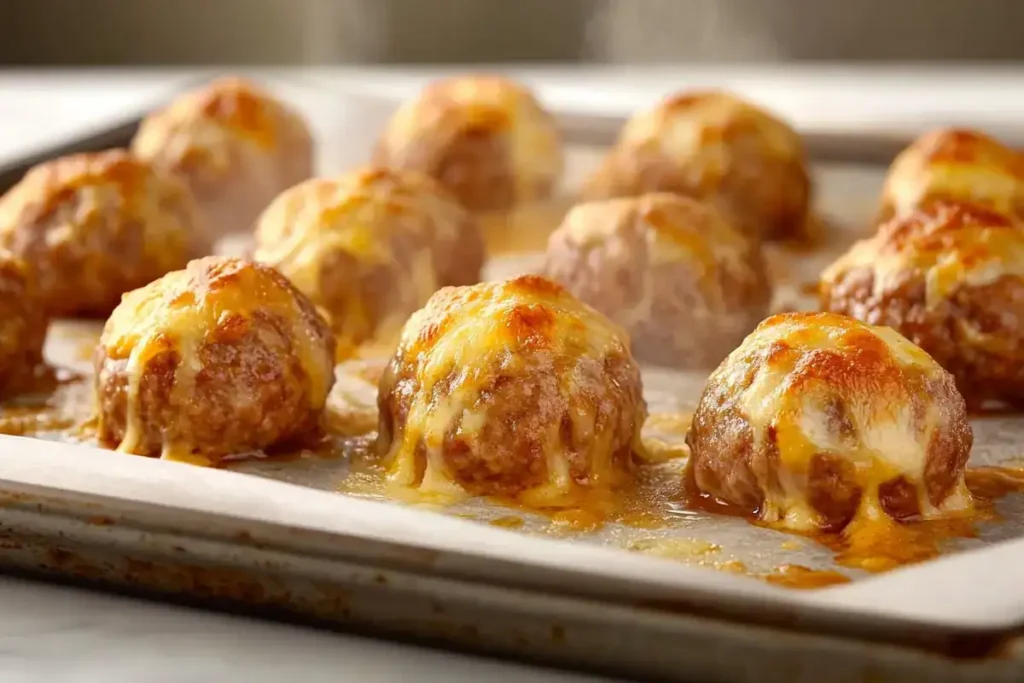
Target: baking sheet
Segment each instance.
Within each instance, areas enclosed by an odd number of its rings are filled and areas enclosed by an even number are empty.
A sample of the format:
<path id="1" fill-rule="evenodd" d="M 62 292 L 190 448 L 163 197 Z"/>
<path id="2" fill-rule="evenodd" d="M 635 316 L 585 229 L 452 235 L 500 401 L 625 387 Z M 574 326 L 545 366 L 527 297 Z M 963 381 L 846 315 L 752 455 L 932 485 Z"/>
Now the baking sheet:
<path id="1" fill-rule="evenodd" d="M 322 454 L 283 461 L 252 460 L 235 464 L 226 472 L 31 441 L 1 439 L 0 477 L 5 489 L 45 490 L 53 496 L 85 495 L 117 503 L 138 520 L 148 506 L 195 512 L 176 516 L 180 529 L 199 529 L 228 518 L 329 534 L 338 542 L 358 538 L 409 549 L 430 549 L 432 571 L 459 571 L 465 576 L 513 585 L 532 583 L 561 591 L 584 592 L 607 599 L 683 600 L 741 607 L 748 615 L 780 609 L 836 628 L 842 616 L 887 621 L 910 620 L 935 628 L 994 629 L 1024 624 L 1024 595 L 1018 595 L 1014 565 L 1024 560 L 1024 542 L 1017 541 L 880 575 L 838 567 L 856 582 L 809 592 L 791 591 L 743 576 L 771 573 L 783 564 L 797 563 L 813 569 L 836 569 L 831 552 L 810 540 L 754 526 L 737 519 L 690 513 L 676 515 L 670 525 L 652 529 L 610 523 L 592 532 L 572 531 L 546 517 L 475 501 L 440 509 L 388 503 L 367 487 L 356 485 L 357 497 L 338 493 L 348 486 L 348 450 L 326 459 Z M 820 208 L 839 230 L 829 244 L 812 254 L 773 248 L 771 262 L 780 279 L 776 307 L 787 309 L 813 307 L 802 287 L 868 223 L 882 178 L 876 168 L 823 166 L 816 168 Z M 97 335 L 96 323 L 56 323 L 46 349 L 51 362 L 84 375 L 60 385 L 52 401 L 75 408 L 62 422 L 60 410 L 45 411 L 54 425 L 33 425 L 38 412 L 30 406 L 20 411 L 22 426 L 51 439 L 88 442 L 88 434 L 74 425 L 89 411 L 88 359 Z M 320 137 L 321 172 L 332 174 L 364 159 L 360 141 L 370 140 L 389 106 L 336 110 L 318 98 L 308 112 Z M 646 368 L 645 391 L 653 416 L 644 434 L 671 449 L 681 446 L 687 413 L 698 396 L 704 376 Z M 359 432 L 375 423 L 375 386 L 365 378 L 373 359 L 342 365 L 329 410 Z M 1018 429 L 1012 417 L 990 417 L 975 422 L 974 464 L 1019 463 Z M 1018 523 L 985 524 L 979 538 L 952 541 L 946 551 L 963 551 L 1024 534 Z M 536 253 L 493 260 L 487 277 L 501 278 L 536 268 Z M 595 149 L 572 149 L 567 177 L 576 180 L 595 162 Z M 1020 499 L 1009 497 L 1000 502 L 1000 511 L 1011 520 L 1024 518 Z M 984 577 L 984 581 L 963 581 L 964 576 Z M 259 476 L 240 478 L 236 471 Z"/>

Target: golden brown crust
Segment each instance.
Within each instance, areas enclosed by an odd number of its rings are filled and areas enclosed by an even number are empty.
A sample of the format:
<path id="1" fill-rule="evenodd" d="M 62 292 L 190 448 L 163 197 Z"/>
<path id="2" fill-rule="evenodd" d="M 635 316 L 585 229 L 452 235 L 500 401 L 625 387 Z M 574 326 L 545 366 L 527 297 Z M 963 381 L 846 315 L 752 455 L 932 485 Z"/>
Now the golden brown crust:
<path id="1" fill-rule="evenodd" d="M 441 286 L 477 283 L 484 258 L 483 239 L 475 219 L 435 181 L 418 172 L 368 168 L 331 179 L 315 179 L 300 184 L 280 195 L 262 215 L 257 226 L 255 259 L 276 267 L 330 316 L 340 343 L 348 349 L 381 334 L 397 333 L 402 323 Z"/>
<path id="2" fill-rule="evenodd" d="M 547 279 L 531 276 L 500 283 L 441 289 L 406 325 L 400 346 L 382 378 L 379 392 L 380 424 L 378 448 L 385 457 L 392 482 L 428 493 L 518 496 L 525 504 L 551 508 L 572 505 L 580 491 L 617 486 L 631 471 L 633 452 L 646 411 L 638 367 L 629 353 L 628 341 L 621 329 Z"/>
<path id="3" fill-rule="evenodd" d="M 222 457 L 266 448 L 313 433 L 333 382 L 333 339 L 329 329 L 310 302 L 277 272 L 268 267 L 236 259 L 214 257 L 193 261 L 186 267 L 127 295 L 108 320 L 95 355 L 97 404 L 100 412 L 99 441 L 123 452 L 198 462 L 216 462 Z"/>
<path id="4" fill-rule="evenodd" d="M 772 239 L 806 238 L 812 190 L 803 145 L 798 134 L 774 116 L 728 93 L 713 91 L 699 91 L 670 97 L 652 110 L 636 115 L 625 124 L 617 143 L 584 187 L 584 196 L 591 199 L 638 195 L 651 192 L 669 192 L 704 199 L 713 203 L 748 235 Z"/>
<path id="5" fill-rule="evenodd" d="M 144 120 L 131 146 L 136 155 L 183 177 L 208 218 L 204 246 L 207 250 L 222 235 L 248 231 L 259 214 L 277 194 L 312 175 L 314 155 L 312 139 L 307 125 L 298 113 L 254 84 L 239 78 L 223 78 L 182 96 L 164 108 L 153 113 Z"/>
<path id="6" fill-rule="evenodd" d="M 26 264 L 12 254 L 0 251 L 0 398 L 5 398 L 22 391 L 30 390 L 35 372 L 43 363 L 43 346 L 48 326 L 48 320 L 39 302 L 34 274 Z"/>
<path id="7" fill-rule="evenodd" d="M 918 210 L 884 223 L 873 237 L 858 243 L 823 273 L 820 289 L 823 307 L 875 324 L 890 326 L 927 351 L 956 377 L 957 385 L 971 406 L 978 407 L 988 400 L 1001 400 L 1017 406 L 1024 405 L 1024 229 L 1005 216 L 976 206 L 937 200 Z"/>
<path id="8" fill-rule="evenodd" d="M 180 181 L 119 149 L 103 152 L 68 156 L 38 165 L 0 199 L 0 248 L 8 249 L 29 263 L 38 277 L 40 301 L 52 315 L 106 315 L 117 305 L 122 293 L 141 286 L 171 270 L 184 266 L 190 256 L 195 235 L 202 229 L 194 201 Z"/>
<path id="9" fill-rule="evenodd" d="M 1024 161 L 1020 154 L 981 132 L 967 129 L 943 128 L 931 131 L 921 136 L 896 157 L 890 167 L 884 184 L 878 222 L 883 223 L 897 215 L 915 210 L 936 201 L 969 202 L 1019 219 L 1024 218 Z"/>
<path id="10" fill-rule="evenodd" d="M 795 529 L 841 529 L 855 518 L 876 519 L 882 514 L 901 519 L 912 516 L 934 517 L 971 505 L 962 477 L 973 441 L 964 403 L 951 376 L 924 352 L 890 329 L 873 327 L 834 313 L 789 313 L 768 318 L 713 373 L 698 404 L 687 440 L 691 450 L 690 471 L 699 490 L 760 516 Z"/>
<path id="11" fill-rule="evenodd" d="M 550 239 L 544 273 L 565 285 L 570 292 L 623 326 L 631 336 L 633 353 L 640 361 L 681 368 L 712 368 L 766 316 L 772 293 L 759 244 L 733 229 L 719 212 L 711 206 L 679 195 L 653 194 L 632 198 L 606 200 L 577 205 Z"/>
<path id="12" fill-rule="evenodd" d="M 554 191 L 564 164 L 561 137 L 555 120 L 527 88 L 511 80 L 495 76 L 463 76 L 433 82 L 414 100 L 407 103 L 395 114 L 377 145 L 376 162 L 383 165 L 423 172 L 439 180 L 467 207 L 474 211 L 507 210 L 518 204 L 549 197 Z"/>

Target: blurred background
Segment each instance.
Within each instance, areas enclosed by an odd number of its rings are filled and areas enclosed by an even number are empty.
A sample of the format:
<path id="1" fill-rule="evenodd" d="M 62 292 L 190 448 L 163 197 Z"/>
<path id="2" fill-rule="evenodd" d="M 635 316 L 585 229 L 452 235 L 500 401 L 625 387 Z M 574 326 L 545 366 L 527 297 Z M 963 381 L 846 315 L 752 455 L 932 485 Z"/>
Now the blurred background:
<path id="1" fill-rule="evenodd" d="M 595 62 L 602 63 L 852 61 L 1016 60 L 1024 57 L 1024 2 L 1017 0 L 282 0 L 5 0 L 0 1 L 0 62 L 7 66 L 128 65 L 398 63 Z"/>

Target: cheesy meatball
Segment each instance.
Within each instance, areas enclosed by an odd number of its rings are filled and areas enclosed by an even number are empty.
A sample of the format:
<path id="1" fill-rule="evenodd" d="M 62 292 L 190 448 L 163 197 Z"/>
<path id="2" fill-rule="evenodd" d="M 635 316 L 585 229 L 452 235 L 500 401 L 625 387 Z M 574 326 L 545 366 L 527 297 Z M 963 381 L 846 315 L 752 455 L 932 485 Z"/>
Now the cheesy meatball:
<path id="1" fill-rule="evenodd" d="M 705 199 L 715 204 L 739 228 L 750 235 L 768 239 L 806 238 L 811 197 L 811 187 L 803 144 L 798 134 L 779 119 L 747 102 L 724 92 L 708 91 L 672 96 L 651 110 L 635 115 L 624 125 L 616 144 L 584 186 L 584 196 L 590 199 L 638 195 L 651 192 L 669 192 Z"/>
<path id="2" fill-rule="evenodd" d="M 34 376 L 43 363 L 43 347 L 48 325 L 47 317 L 39 304 L 35 276 L 25 263 L 9 252 L 0 251 L 0 398 L 5 398 L 23 391 L 31 390 Z"/>
<path id="3" fill-rule="evenodd" d="M 932 131 L 922 136 L 897 156 L 891 165 L 885 181 L 880 210 L 880 221 L 884 222 L 896 215 L 911 211 L 936 200 L 974 203 L 1016 218 L 1024 218 L 1024 161 L 1019 154 L 993 138 L 976 131 L 946 128 Z"/>
<path id="4" fill-rule="evenodd" d="M 526 505 L 541 507 L 576 506 L 587 491 L 617 487 L 631 472 L 633 454 L 646 413 L 638 367 L 630 354 L 628 339 L 622 329 L 554 283 L 532 275 L 508 281 L 441 290 L 405 325 L 399 346 L 379 384 L 379 446 L 391 483 L 426 494 L 446 496 L 479 495 L 513 496 Z"/>
<path id="5" fill-rule="evenodd" d="M 554 191 L 563 167 L 562 143 L 556 121 L 524 86 L 504 78 L 492 76 L 466 76 L 438 81 L 430 85 L 415 99 L 402 106 L 394 115 L 378 143 L 375 159 L 383 165 L 424 172 L 439 180 L 467 207 L 474 211 L 504 211 L 522 203 L 549 197 Z"/>
<path id="6" fill-rule="evenodd" d="M 106 323 L 94 359 L 100 442 L 121 452 L 201 463 L 215 463 L 224 458 L 302 439 L 315 430 L 333 380 L 333 340 L 330 330 L 310 302 L 281 275 L 269 267 L 237 259 L 210 257 L 190 262 L 187 266 L 126 295 Z"/>
<path id="7" fill-rule="evenodd" d="M 686 440 L 691 450 L 690 473 L 699 491 L 793 530 L 840 530 L 853 520 L 931 518 L 971 506 L 962 474 L 973 443 L 963 401 L 951 376 L 919 348 L 891 329 L 871 326 L 843 316 L 826 313 L 790 313 L 769 317 L 713 372 L 700 399 Z"/>
<path id="8" fill-rule="evenodd" d="M 940 201 L 890 220 L 871 238 L 857 243 L 823 273 L 820 288 L 824 308 L 875 324 L 890 326 L 922 347 L 955 376 L 961 392 L 973 408 L 993 399 L 1024 407 L 1024 229 L 1006 216 L 974 206 Z"/>
<path id="9" fill-rule="evenodd" d="M 314 155 L 312 139 L 306 123 L 298 113 L 252 83 L 236 78 L 224 78 L 179 97 L 168 106 L 153 113 L 144 120 L 132 143 L 132 150 L 139 157 L 178 174 L 185 179 L 207 218 L 203 246 L 208 252 L 219 237 L 249 231 L 259 214 L 280 192 L 312 175 Z"/>
<path id="10" fill-rule="evenodd" d="M 52 315 L 107 315 L 125 293 L 188 263 L 196 235 L 203 229 L 192 197 L 181 181 L 120 149 L 65 157 L 38 165 L 0 199 L 0 248 L 9 250 L 27 262 L 38 278 L 39 302 Z"/>
<path id="11" fill-rule="evenodd" d="M 712 368 L 767 315 L 771 294 L 759 243 L 736 231 L 712 205 L 673 194 L 654 194 L 633 198 L 613 199 L 580 204 L 569 213 L 560 228 L 550 238 L 544 272 L 582 300 L 624 327 L 631 337 L 634 354 L 641 361 L 683 368 Z"/>
<path id="12" fill-rule="evenodd" d="M 403 324 L 440 286 L 473 284 L 479 280 L 485 249 L 476 220 L 435 181 L 414 171 L 368 169 L 332 179 L 313 179 L 295 186 L 278 197 L 258 221 L 256 259 L 276 267 L 329 316 L 343 350 L 376 337 L 397 334 Z"/>

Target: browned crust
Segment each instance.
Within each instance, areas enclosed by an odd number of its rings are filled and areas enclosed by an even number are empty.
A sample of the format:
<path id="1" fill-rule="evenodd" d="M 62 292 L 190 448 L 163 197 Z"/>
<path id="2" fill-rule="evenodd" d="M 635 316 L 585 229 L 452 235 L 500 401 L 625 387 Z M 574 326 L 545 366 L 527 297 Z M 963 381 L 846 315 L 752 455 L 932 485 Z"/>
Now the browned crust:
<path id="1" fill-rule="evenodd" d="M 26 265 L 10 255 L 0 253 L 0 399 L 32 388 L 32 380 L 36 371 L 43 363 L 43 346 L 48 326 L 48 320 L 39 304 L 34 277 Z"/>

